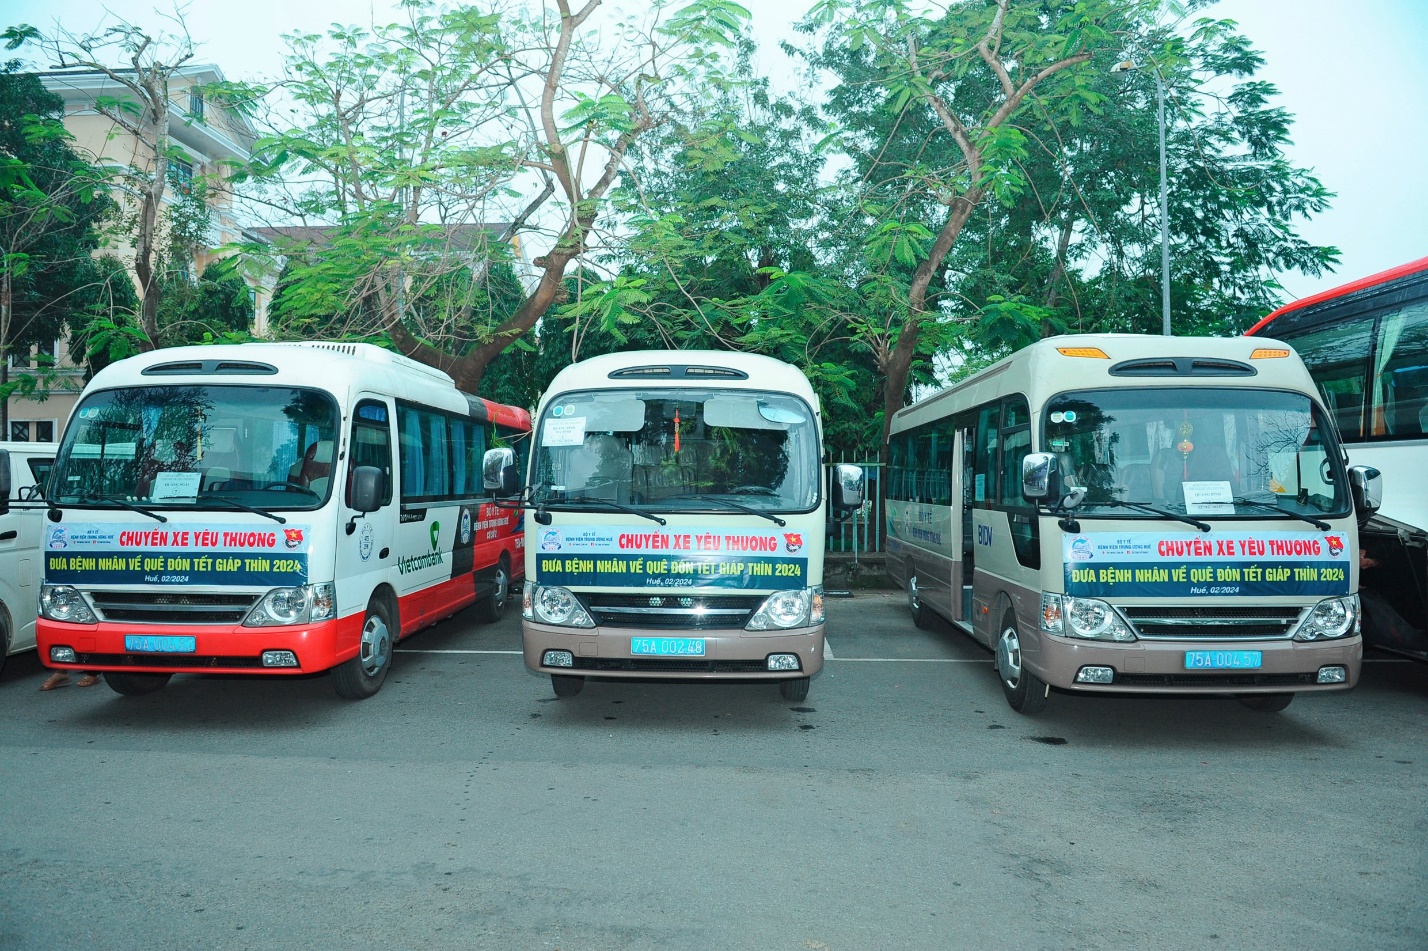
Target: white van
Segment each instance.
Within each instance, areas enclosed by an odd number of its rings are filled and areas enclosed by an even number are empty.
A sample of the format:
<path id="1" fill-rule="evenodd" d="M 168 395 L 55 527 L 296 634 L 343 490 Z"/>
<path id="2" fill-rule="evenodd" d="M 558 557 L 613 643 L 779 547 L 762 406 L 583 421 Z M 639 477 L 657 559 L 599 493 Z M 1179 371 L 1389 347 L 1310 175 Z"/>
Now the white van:
<path id="1" fill-rule="evenodd" d="M 39 498 L 55 457 L 55 443 L 0 442 L 0 670 L 9 655 L 34 648 L 38 595 L 42 564 L 40 547 L 44 514 L 42 508 L 24 505 L 28 501 Z"/>

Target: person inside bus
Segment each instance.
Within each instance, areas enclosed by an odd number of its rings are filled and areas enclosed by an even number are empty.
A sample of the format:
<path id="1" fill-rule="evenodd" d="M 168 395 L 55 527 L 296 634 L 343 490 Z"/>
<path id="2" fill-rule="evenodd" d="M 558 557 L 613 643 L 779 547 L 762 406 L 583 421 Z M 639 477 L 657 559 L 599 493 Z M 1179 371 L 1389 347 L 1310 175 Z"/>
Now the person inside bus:
<path id="1" fill-rule="evenodd" d="M 335 443 L 331 440 L 318 440 L 310 444 L 305 452 L 302 460 L 291 468 L 289 474 L 289 483 L 309 489 L 319 496 L 325 496 L 330 479 Z"/>
<path id="2" fill-rule="evenodd" d="M 1387 564 L 1391 557 L 1385 541 L 1378 538 L 1361 536 L 1359 555 L 1360 577 L 1359 591 L 1362 613 L 1362 634 L 1365 646 L 1386 648 L 1428 654 L 1428 632 L 1418 630 L 1405 620 L 1380 592 L 1393 583 Z"/>

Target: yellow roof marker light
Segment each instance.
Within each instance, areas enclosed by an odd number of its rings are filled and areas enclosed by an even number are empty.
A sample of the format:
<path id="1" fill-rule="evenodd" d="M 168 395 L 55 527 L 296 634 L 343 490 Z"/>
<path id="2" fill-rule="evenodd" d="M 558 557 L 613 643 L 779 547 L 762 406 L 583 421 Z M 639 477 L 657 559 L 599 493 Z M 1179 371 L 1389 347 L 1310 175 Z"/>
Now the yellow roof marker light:
<path id="1" fill-rule="evenodd" d="M 1060 354 L 1070 357 L 1092 358 L 1109 359 L 1109 357 L 1102 349 L 1095 347 L 1058 347 L 1057 349 Z"/>
<path id="2" fill-rule="evenodd" d="M 1291 352 L 1288 348 L 1257 348 L 1252 353 L 1249 359 L 1262 359 L 1287 358 Z"/>

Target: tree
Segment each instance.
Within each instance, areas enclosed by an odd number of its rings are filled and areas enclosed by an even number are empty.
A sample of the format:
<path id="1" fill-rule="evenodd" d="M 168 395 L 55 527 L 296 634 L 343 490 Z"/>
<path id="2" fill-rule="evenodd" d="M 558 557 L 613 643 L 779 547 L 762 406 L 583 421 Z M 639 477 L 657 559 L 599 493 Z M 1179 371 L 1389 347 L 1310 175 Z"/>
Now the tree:
<path id="1" fill-rule="evenodd" d="M 442 9 L 413 1 L 406 22 L 369 31 L 339 28 L 326 35 L 293 36 L 285 87 L 306 114 L 301 129 L 277 128 L 259 142 L 252 178 L 278 192 L 299 221 L 322 226 L 322 252 L 289 266 L 289 303 L 306 296 L 318 312 L 345 313 L 360 321 L 374 319 L 401 352 L 446 371 L 464 388 L 475 390 L 490 363 L 563 298 L 565 272 L 598 238 L 597 223 L 630 146 L 719 81 L 720 59 L 749 14 L 730 0 L 696 0 L 680 8 L 657 2 L 647 18 L 622 21 L 613 41 L 602 41 L 589 25 L 601 2 L 592 0 L 578 10 L 561 0 L 534 18 L 465 5 Z M 474 340 L 408 306 L 465 268 L 479 284 L 489 264 L 515 263 L 509 247 L 544 231 L 551 245 L 534 259 L 530 286 L 512 312 L 477 324 Z"/>
<path id="2" fill-rule="evenodd" d="M 99 280 L 99 271 L 91 255 L 99 246 L 98 228 L 116 209 L 104 190 L 107 172 L 76 155 L 62 123 L 63 101 L 46 90 L 36 75 L 19 72 L 19 63 L 13 62 L 0 69 L 0 358 L 15 352 L 26 353 L 34 346 L 58 340 L 92 302 L 91 286 Z M 8 432 L 8 399 L 17 390 L 33 392 L 36 380 L 31 375 L 12 382 L 7 361 L 0 364 L 0 431 Z"/>
<path id="3" fill-rule="evenodd" d="M 100 72 L 125 90 L 125 96 L 95 98 L 94 108 L 137 141 L 136 165 L 115 169 L 118 187 L 135 203 L 133 229 L 133 268 L 141 299 L 139 326 L 143 333 L 142 346 L 145 350 L 160 347 L 159 306 L 163 285 L 156 263 L 161 242 L 162 208 L 169 181 L 169 165 L 172 154 L 170 130 L 175 118 L 169 87 L 177 71 L 194 56 L 195 48 L 179 16 L 175 18 L 180 33 L 173 35 L 147 31 L 126 21 L 91 33 L 73 33 L 58 27 L 50 34 L 26 24 L 11 27 L 0 34 L 12 51 L 30 42 L 51 59 L 53 68 L 60 71 L 90 70 Z M 124 67 L 113 65 L 114 58 L 128 63 Z"/>

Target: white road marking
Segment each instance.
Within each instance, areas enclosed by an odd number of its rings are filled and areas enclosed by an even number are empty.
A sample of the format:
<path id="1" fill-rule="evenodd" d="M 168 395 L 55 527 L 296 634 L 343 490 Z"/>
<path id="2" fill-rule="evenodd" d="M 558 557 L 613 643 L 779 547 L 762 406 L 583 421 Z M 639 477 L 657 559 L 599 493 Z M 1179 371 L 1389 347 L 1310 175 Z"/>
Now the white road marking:
<path id="1" fill-rule="evenodd" d="M 836 659 L 832 649 L 831 644 L 826 638 L 823 647 L 823 656 L 824 660 L 829 660 Z"/>
<path id="2" fill-rule="evenodd" d="M 502 655 L 520 655 L 524 652 L 517 650 L 475 650 L 465 649 L 461 650 L 451 649 L 436 650 L 422 649 L 404 649 L 396 649 L 395 653 L 426 654 L 479 654 Z"/>

